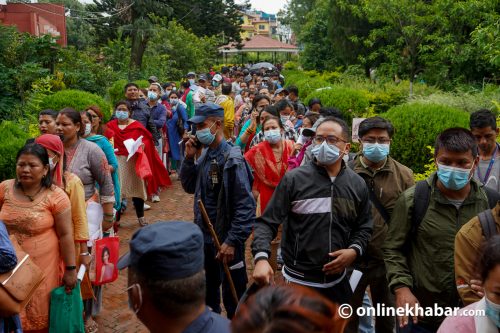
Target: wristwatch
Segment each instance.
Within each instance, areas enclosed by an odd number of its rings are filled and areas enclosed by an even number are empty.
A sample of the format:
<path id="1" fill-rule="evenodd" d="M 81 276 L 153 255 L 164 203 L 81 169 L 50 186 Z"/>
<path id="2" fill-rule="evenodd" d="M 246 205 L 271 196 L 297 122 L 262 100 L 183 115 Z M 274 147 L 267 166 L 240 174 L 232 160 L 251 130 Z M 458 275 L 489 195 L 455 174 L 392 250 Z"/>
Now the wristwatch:
<path id="1" fill-rule="evenodd" d="M 69 271 L 76 270 L 76 266 L 66 266 L 65 269 L 67 271 Z"/>
<path id="2" fill-rule="evenodd" d="M 83 252 L 85 253 L 80 253 L 80 256 L 88 256 L 92 255 L 88 252 Z"/>

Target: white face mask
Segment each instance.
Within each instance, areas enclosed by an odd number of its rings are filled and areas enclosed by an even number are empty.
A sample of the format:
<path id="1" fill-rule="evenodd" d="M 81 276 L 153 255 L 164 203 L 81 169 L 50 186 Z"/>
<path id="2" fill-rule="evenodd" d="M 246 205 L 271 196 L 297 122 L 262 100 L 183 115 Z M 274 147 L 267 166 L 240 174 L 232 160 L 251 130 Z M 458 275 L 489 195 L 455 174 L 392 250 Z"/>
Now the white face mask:
<path id="1" fill-rule="evenodd" d="M 134 308 L 134 304 L 131 302 L 130 295 L 128 297 L 128 305 L 131 310 L 136 314 L 138 313 L 142 305 L 142 291 L 140 285 L 137 283 L 134 284 L 130 286 L 126 289 L 127 291 L 136 287 L 137 287 L 138 291 L 139 299 L 139 304 L 137 308 Z"/>
<path id="2" fill-rule="evenodd" d="M 52 157 L 49 157 L 49 167 L 51 171 L 55 169 L 56 165 L 56 163 L 54 162 Z"/>
<path id="3" fill-rule="evenodd" d="M 91 133 L 91 131 L 92 127 L 90 123 L 86 123 L 88 124 L 85 124 L 85 128 L 84 135 L 86 137 L 90 135 Z"/>

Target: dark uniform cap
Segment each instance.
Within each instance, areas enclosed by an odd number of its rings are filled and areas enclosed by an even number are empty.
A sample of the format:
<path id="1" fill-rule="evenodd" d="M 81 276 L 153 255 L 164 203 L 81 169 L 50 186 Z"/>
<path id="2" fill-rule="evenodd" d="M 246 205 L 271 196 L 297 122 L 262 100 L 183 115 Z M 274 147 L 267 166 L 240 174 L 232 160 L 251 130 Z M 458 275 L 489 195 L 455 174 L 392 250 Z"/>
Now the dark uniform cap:
<path id="1" fill-rule="evenodd" d="M 195 115 L 187 121 L 191 123 L 198 124 L 203 122 L 209 117 L 213 117 L 224 118 L 224 109 L 219 105 L 213 103 L 207 102 L 208 103 L 198 104 L 195 109 Z"/>
<path id="2" fill-rule="evenodd" d="M 142 228 L 135 232 L 129 244 L 130 248 L 129 252 L 120 258 L 117 266 L 120 270 L 130 266 L 136 270 L 141 274 L 154 279 L 167 280 L 181 279 L 192 276 L 204 269 L 204 263 L 203 236 L 199 227 L 195 224 L 191 222 L 172 221 L 168 222 L 163 221 Z"/>
<path id="3" fill-rule="evenodd" d="M 208 79 L 206 75 L 204 74 L 200 74 L 198 80 L 199 81 L 205 81 L 205 83 Z"/>

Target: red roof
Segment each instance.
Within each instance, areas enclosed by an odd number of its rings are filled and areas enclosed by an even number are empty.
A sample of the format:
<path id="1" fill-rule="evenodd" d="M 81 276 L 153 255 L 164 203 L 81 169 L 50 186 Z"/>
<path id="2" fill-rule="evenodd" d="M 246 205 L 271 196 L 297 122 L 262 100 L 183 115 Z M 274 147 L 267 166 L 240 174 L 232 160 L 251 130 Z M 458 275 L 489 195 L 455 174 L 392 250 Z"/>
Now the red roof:
<path id="1" fill-rule="evenodd" d="M 241 50 L 246 50 L 246 51 L 267 49 L 271 51 L 274 50 L 281 50 L 285 49 L 292 50 L 298 50 L 298 47 L 295 45 L 287 44 L 266 36 L 259 35 L 255 35 L 248 41 L 244 39 L 242 42 L 243 46 Z M 232 43 L 227 45 L 220 47 L 221 50 L 236 49 L 236 43 Z"/>

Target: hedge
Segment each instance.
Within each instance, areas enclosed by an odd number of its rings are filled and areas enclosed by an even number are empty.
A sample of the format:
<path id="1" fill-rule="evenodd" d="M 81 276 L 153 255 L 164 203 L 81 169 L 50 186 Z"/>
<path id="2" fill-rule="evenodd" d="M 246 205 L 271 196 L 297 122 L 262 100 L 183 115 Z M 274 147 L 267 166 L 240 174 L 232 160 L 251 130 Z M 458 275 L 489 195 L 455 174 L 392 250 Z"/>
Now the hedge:
<path id="1" fill-rule="evenodd" d="M 26 141 L 30 136 L 27 130 L 25 130 L 23 124 L 9 121 L 3 121 L 0 125 L 0 133 L 3 133 L 0 137 L 0 180 L 11 179 L 15 178 L 15 174 L 16 156 L 19 150 L 25 145 Z"/>
<path id="2" fill-rule="evenodd" d="M 417 173 L 421 173 L 425 171 L 425 165 L 428 163 L 429 157 L 427 146 L 434 146 L 435 140 L 438 134 L 447 128 L 456 127 L 461 127 L 468 128 L 469 124 L 469 114 L 459 109 L 443 105 L 433 104 L 410 103 L 394 107 L 381 116 L 391 121 L 395 129 L 395 133 L 392 139 L 391 148 L 391 156 Z"/>
<path id="3" fill-rule="evenodd" d="M 330 88 L 326 88 L 312 92 L 305 100 L 306 106 L 312 98 L 319 98 L 324 107 L 335 107 L 339 109 L 344 116 L 344 118 L 350 125 L 352 122 L 352 118 L 361 116 L 362 114 L 366 112 L 370 104 L 368 93 L 364 91 L 339 86 L 335 86 Z"/>
<path id="4" fill-rule="evenodd" d="M 104 117 L 104 121 L 108 121 L 111 114 L 111 105 L 98 95 L 78 90 L 63 90 L 54 94 L 44 97 L 41 103 L 41 109 L 53 109 L 58 111 L 66 107 L 70 107 L 80 111 L 91 105 L 98 105 L 103 113 Z"/>

